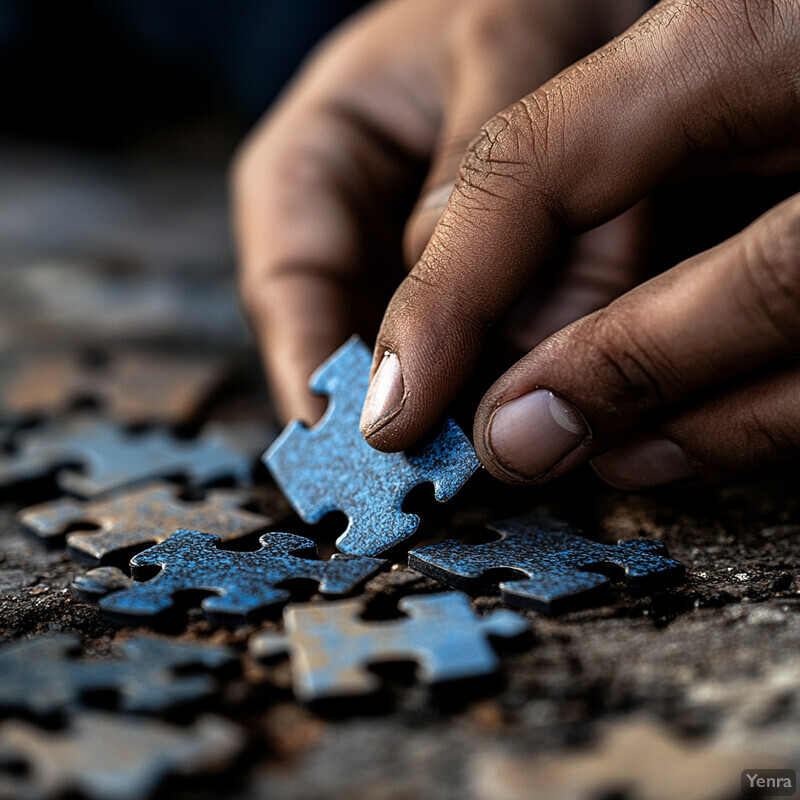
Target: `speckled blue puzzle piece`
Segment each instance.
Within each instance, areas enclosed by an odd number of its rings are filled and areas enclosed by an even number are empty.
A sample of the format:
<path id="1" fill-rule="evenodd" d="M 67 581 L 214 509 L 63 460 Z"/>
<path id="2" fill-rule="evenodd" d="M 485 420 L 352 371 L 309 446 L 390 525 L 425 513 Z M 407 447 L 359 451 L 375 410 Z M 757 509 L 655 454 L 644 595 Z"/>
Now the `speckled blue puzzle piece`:
<path id="1" fill-rule="evenodd" d="M 620 541 L 617 545 L 605 545 L 582 538 L 576 529 L 564 523 L 539 515 L 527 515 L 514 519 L 490 524 L 488 528 L 502 534 L 499 540 L 477 545 L 447 541 L 409 552 L 409 566 L 448 585 L 467 590 L 472 590 L 491 583 L 508 571 L 522 573 L 527 579 L 502 581 L 499 586 L 502 599 L 509 604 L 551 613 L 590 602 L 594 595 L 607 584 L 606 571 L 621 572 L 628 585 L 634 588 L 645 588 L 680 583 L 686 574 L 683 565 L 669 557 L 666 547 L 659 540 L 645 539 Z"/>
<path id="2" fill-rule="evenodd" d="M 459 592 L 433 595 L 405 597 L 397 605 L 406 618 L 383 621 L 363 621 L 363 603 L 357 599 L 320 604 L 292 605 L 284 611 L 285 634 L 268 632 L 255 636 L 251 641 L 251 651 L 257 656 L 268 656 L 288 651 L 292 661 L 293 687 L 298 699 L 308 702 L 328 698 L 369 694 L 378 688 L 378 677 L 367 668 L 372 664 L 388 661 L 410 660 L 418 663 L 417 675 L 423 682 L 433 684 L 488 675 L 498 668 L 498 660 L 487 640 L 488 636 L 513 637 L 523 634 L 530 626 L 519 614 L 505 610 L 495 611 L 483 617 L 477 616 L 468 598 Z"/>
<path id="3" fill-rule="evenodd" d="M 349 593 L 384 564 L 383 560 L 335 554 L 328 562 L 302 557 L 301 553 L 315 553 L 315 544 L 303 537 L 287 533 L 269 533 L 260 538 L 261 549 L 253 552 L 238 552 L 219 549 L 220 537 L 196 531 L 178 530 L 169 538 L 133 557 L 130 563 L 135 578 L 156 566 L 162 570 L 152 579 L 134 583 L 129 587 L 100 599 L 100 608 L 105 617 L 120 623 L 138 623 L 151 621 L 172 607 L 177 593 L 189 591 L 211 592 L 200 604 L 208 620 L 221 624 L 244 623 L 254 612 L 289 601 L 291 590 L 280 585 L 290 580 L 305 579 L 319 581 L 319 591 L 324 594 L 341 595 Z"/>
<path id="4" fill-rule="evenodd" d="M 317 523 L 329 512 L 338 510 L 347 514 L 349 525 L 336 544 L 343 552 L 360 555 L 377 555 L 402 543 L 418 529 L 419 517 L 401 511 L 402 503 L 409 491 L 421 483 L 433 483 L 436 500 L 443 502 L 451 498 L 478 468 L 479 463 L 470 442 L 454 421 L 448 419 L 435 439 L 415 453 L 382 453 L 369 446 L 360 433 L 359 424 L 362 406 L 368 389 L 371 353 L 360 339 L 353 337 L 317 370 L 309 384 L 314 392 L 329 396 L 328 409 L 319 424 L 311 429 L 299 421 L 290 424 L 267 451 L 264 460 L 278 484 L 298 514 L 308 523 Z"/>

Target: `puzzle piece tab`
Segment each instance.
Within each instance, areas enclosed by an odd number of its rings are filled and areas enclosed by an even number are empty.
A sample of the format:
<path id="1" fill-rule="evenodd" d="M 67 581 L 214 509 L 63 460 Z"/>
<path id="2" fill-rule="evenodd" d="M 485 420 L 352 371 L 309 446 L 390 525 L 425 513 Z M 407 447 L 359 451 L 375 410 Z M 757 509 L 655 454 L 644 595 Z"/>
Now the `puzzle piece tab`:
<path id="1" fill-rule="evenodd" d="M 328 409 L 320 422 L 312 429 L 299 422 L 290 424 L 267 451 L 264 460 L 278 484 L 298 514 L 308 523 L 317 523 L 330 511 L 343 511 L 349 519 L 348 527 L 336 542 L 343 552 L 361 555 L 377 555 L 402 543 L 418 529 L 419 517 L 402 511 L 401 506 L 407 494 L 419 484 L 432 482 L 438 502 L 449 500 L 477 469 L 479 463 L 470 442 L 454 421 L 448 420 L 434 440 L 415 453 L 382 453 L 369 446 L 360 433 L 359 420 L 369 381 L 371 354 L 362 341 L 354 336 L 316 371 L 309 384 L 313 392 L 329 396 Z"/>
<path id="2" fill-rule="evenodd" d="M 143 548 L 161 541 L 182 525 L 199 530 L 218 530 L 224 542 L 265 528 L 273 522 L 269 518 L 242 509 L 250 494 L 242 490 L 226 489 L 210 490 L 203 501 L 187 501 L 179 499 L 175 486 L 159 482 L 94 501 L 82 502 L 66 497 L 25 509 L 18 514 L 18 519 L 44 543 L 61 542 L 66 532 L 66 544 L 71 554 L 98 564 L 110 564 L 122 551 L 130 557 L 132 548 Z M 88 530 L 75 529 L 82 524 L 87 525 Z"/>
<path id="3" fill-rule="evenodd" d="M 148 800 L 167 777 L 217 773 L 229 766 L 245 748 L 245 738 L 242 729 L 219 717 L 203 716 L 188 728 L 143 718 L 119 716 L 97 712 L 87 712 L 76 716 L 65 730 L 44 730 L 21 720 L 7 720 L 0 724 L 0 797 L 15 800 L 36 800 L 78 796 L 92 800 Z"/>
<path id="4" fill-rule="evenodd" d="M 450 586 L 470 591 L 497 581 L 498 573 L 516 572 L 525 575 L 527 579 L 506 579 L 499 584 L 502 599 L 506 603 L 551 613 L 590 601 L 595 593 L 607 585 L 606 572 L 621 574 L 629 586 L 636 588 L 654 587 L 680 583 L 686 574 L 683 565 L 669 557 L 665 546 L 660 541 L 649 539 L 626 540 L 614 545 L 600 544 L 579 536 L 577 530 L 569 525 L 540 515 L 526 515 L 514 519 L 490 524 L 489 528 L 502 536 L 499 540 L 476 545 L 447 541 L 410 551 L 408 561 L 409 566 Z"/>
<path id="5" fill-rule="evenodd" d="M 0 455 L 0 488 L 6 488 L 20 482 L 42 478 L 57 470 L 57 480 L 62 489 L 83 497 L 93 497 L 108 491 L 155 478 L 185 476 L 193 483 L 203 485 L 226 477 L 246 486 L 250 481 L 256 452 L 269 433 L 255 426 L 210 426 L 195 440 L 178 439 L 163 430 L 154 430 L 133 434 L 106 422 L 81 418 L 23 432 L 14 443 L 16 452 Z M 65 467 L 79 465 L 80 471 Z"/>
<path id="6" fill-rule="evenodd" d="M 227 370 L 219 359 L 197 356 L 169 356 L 143 351 L 115 351 L 108 361 L 97 363 L 70 353 L 31 354 L 6 358 L 0 370 L 3 379 L 0 385 L 0 418 L 8 420 L 23 420 L 41 416 L 55 416 L 66 413 L 76 401 L 90 400 L 111 417 L 126 424 L 149 423 L 183 424 L 193 419 L 201 407 L 225 376 Z"/>
<path id="7" fill-rule="evenodd" d="M 294 692 L 300 700 L 308 702 L 327 698 L 368 694 L 379 688 L 378 678 L 367 669 L 369 665 L 387 661 L 409 660 L 419 664 L 418 676 L 423 682 L 432 684 L 489 675 L 497 669 L 499 661 L 487 641 L 488 636 L 516 637 L 528 630 L 528 623 L 513 611 L 496 611 L 482 618 L 477 617 L 468 598 L 459 592 L 424 596 L 411 596 L 401 599 L 398 606 L 408 618 L 385 621 L 365 621 L 361 619 L 362 603 L 357 599 L 320 604 L 291 605 L 284 612 L 285 634 L 262 633 L 251 639 L 251 650 L 258 656 L 271 656 L 288 650 L 291 659 Z"/>
<path id="8" fill-rule="evenodd" d="M 118 709 L 136 712 L 155 712 L 185 705 L 209 697 L 215 690 L 215 682 L 210 674 L 188 674 L 186 668 L 201 666 L 208 670 L 218 670 L 236 661 L 234 653 L 226 648 L 205 646 L 140 637 L 128 640 L 121 645 L 119 657 L 107 659 L 79 659 L 69 655 L 81 645 L 78 637 L 65 634 L 40 636 L 4 645 L 0 650 L 0 713 L 23 712 L 39 717 L 76 712 L 81 706 L 86 693 L 114 692 Z"/>
<path id="9" fill-rule="evenodd" d="M 318 581 L 321 594 L 343 595 L 350 592 L 386 563 L 382 560 L 336 554 L 328 562 L 302 557 L 301 553 L 314 554 L 316 550 L 313 542 L 303 537 L 287 533 L 269 533 L 260 538 L 261 549 L 254 552 L 238 552 L 221 550 L 219 537 L 197 531 L 179 530 L 167 539 L 135 556 L 130 562 L 134 578 L 151 567 L 160 567 L 161 571 L 152 579 L 133 583 L 128 589 L 113 593 L 99 601 L 103 615 L 115 622 L 138 623 L 149 621 L 173 607 L 176 593 L 187 591 L 211 592 L 200 604 L 208 619 L 219 624 L 243 623 L 252 613 L 289 601 L 292 592 L 280 584 L 299 579 Z"/>

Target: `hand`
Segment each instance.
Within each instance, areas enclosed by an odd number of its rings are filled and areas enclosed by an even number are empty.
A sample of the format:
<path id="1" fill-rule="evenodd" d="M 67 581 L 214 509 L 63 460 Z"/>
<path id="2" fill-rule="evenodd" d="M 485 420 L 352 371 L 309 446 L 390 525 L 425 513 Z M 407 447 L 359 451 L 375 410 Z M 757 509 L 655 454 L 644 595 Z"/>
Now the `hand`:
<path id="1" fill-rule="evenodd" d="M 470 377 L 488 330 L 504 317 L 565 236 L 605 223 L 636 203 L 664 181 L 695 168 L 789 174 L 800 167 L 800 4 L 791 0 L 674 0 L 661 3 L 623 34 L 488 121 L 465 155 L 451 199 L 423 254 L 392 299 L 378 336 L 372 382 L 361 427 L 371 444 L 383 450 L 406 449 L 428 430 Z M 716 481 L 744 478 L 797 459 L 800 449 L 800 298 L 800 198 L 797 194 L 734 238 L 677 266 L 546 339 L 506 372 L 486 393 L 475 416 L 474 440 L 481 460 L 495 476 L 513 483 L 548 481 L 593 458 L 600 474 L 618 486 L 636 488 L 700 477 Z"/>
<path id="2" fill-rule="evenodd" d="M 423 250 L 452 190 L 464 149 L 486 119 L 625 27 L 641 12 L 641 0 L 618 0 L 606 4 L 572 0 L 397 0 L 372 5 L 324 43 L 241 150 L 233 174 L 236 230 L 241 266 L 241 292 L 259 342 L 281 416 L 315 420 L 325 405 L 306 388 L 310 373 L 356 329 L 372 340 L 392 291 Z M 558 280 L 548 280 L 547 303 L 540 285 L 523 300 L 507 326 L 520 354 L 560 327 L 605 304 L 640 279 L 640 212 L 635 210 L 576 240 Z"/>

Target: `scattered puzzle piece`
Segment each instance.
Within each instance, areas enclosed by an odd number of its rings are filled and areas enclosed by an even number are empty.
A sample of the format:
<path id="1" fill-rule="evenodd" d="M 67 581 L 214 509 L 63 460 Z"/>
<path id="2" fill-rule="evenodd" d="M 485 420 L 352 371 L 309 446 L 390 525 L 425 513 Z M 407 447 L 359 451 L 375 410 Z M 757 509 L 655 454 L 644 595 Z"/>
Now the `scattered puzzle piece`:
<path id="1" fill-rule="evenodd" d="M 414 454 L 378 452 L 367 444 L 360 433 L 359 421 L 369 379 L 371 354 L 358 337 L 353 337 L 316 371 L 310 382 L 312 391 L 329 396 L 328 410 L 313 430 L 298 421 L 290 424 L 267 451 L 264 460 L 282 490 L 298 514 L 308 523 L 318 523 L 328 512 L 340 510 L 347 515 L 350 524 L 336 542 L 343 552 L 361 555 L 377 555 L 399 545 L 416 531 L 420 518 L 402 511 L 402 503 L 409 491 L 419 484 L 430 482 L 434 485 L 436 499 L 441 502 L 449 500 L 477 469 L 480 464 L 469 441 L 453 420 L 447 420 L 436 439 Z"/>
<path id="2" fill-rule="evenodd" d="M 606 725 L 596 743 L 580 752 L 568 753 L 549 752 L 543 755 L 501 753 L 489 751 L 478 754 L 472 765 L 474 796 L 482 800 L 595 800 L 599 798 L 624 797 L 633 800 L 724 800 L 740 796 L 740 778 L 742 770 L 758 765 L 760 769 L 784 767 L 770 752 L 761 749 L 755 741 L 746 748 L 731 747 L 713 740 L 707 743 L 681 739 L 660 722 L 646 717 L 635 717 Z"/>
<path id="3" fill-rule="evenodd" d="M 16 452 L 0 455 L 0 487 L 8 487 L 19 482 L 38 479 L 60 469 L 57 475 L 60 488 L 83 497 L 91 497 L 132 484 L 161 477 L 186 476 L 195 484 L 204 484 L 225 478 L 233 478 L 238 484 L 249 484 L 256 451 L 269 434 L 256 426 L 210 426 L 195 440 L 178 439 L 161 429 L 132 434 L 109 423 L 83 418 L 23 432 L 15 442 Z M 64 468 L 69 465 L 79 465 L 80 471 Z"/>
<path id="4" fill-rule="evenodd" d="M 215 691 L 215 680 L 208 674 L 187 674 L 186 668 L 200 666 L 209 670 L 218 670 L 235 661 L 235 655 L 228 648 L 203 646 L 157 639 L 137 638 L 124 642 L 120 648 L 120 657 L 108 659 L 81 659 L 70 656 L 81 644 L 77 636 L 56 634 L 37 637 L 3 646 L 0 650 L 0 712 L 25 712 L 39 717 L 76 711 L 87 693 L 112 692 L 116 695 L 118 708 L 126 711 L 145 712 L 161 711 L 206 698 Z"/>
<path id="5" fill-rule="evenodd" d="M 681 582 L 685 574 L 684 566 L 669 557 L 665 546 L 657 540 L 643 539 L 621 541 L 615 546 L 600 544 L 581 537 L 573 527 L 541 515 L 529 515 L 492 524 L 488 528 L 502 534 L 500 539 L 485 544 L 471 545 L 450 540 L 409 552 L 408 566 L 448 585 L 468 591 L 495 582 L 502 573 L 510 571 L 524 574 L 528 579 L 504 580 L 499 584 L 502 600 L 510 604 L 547 612 L 557 612 L 570 606 L 591 600 L 593 593 L 607 585 L 607 578 L 602 573 L 611 570 L 623 574 L 628 585 L 635 587 L 655 586 Z"/>
<path id="6" fill-rule="evenodd" d="M 245 510 L 241 507 L 249 498 L 248 493 L 241 490 L 210 490 L 203 501 L 185 501 L 178 498 L 176 487 L 163 483 L 155 483 L 93 502 L 81 502 L 67 497 L 25 509 L 18 514 L 18 519 L 43 542 L 61 542 L 66 532 L 66 544 L 71 553 L 100 565 L 109 563 L 122 552 L 130 556 L 132 547 L 143 548 L 161 541 L 177 528 L 184 527 L 201 530 L 217 530 L 224 541 L 237 538 L 267 527 L 273 520 Z M 74 529 L 81 524 L 100 527 L 96 530 Z"/>
<path id="7" fill-rule="evenodd" d="M 109 416 L 126 424 L 153 422 L 181 424 L 191 421 L 225 376 L 226 368 L 219 359 L 196 356 L 165 356 L 155 353 L 116 350 L 107 362 L 98 363 L 83 359 L 72 353 L 30 355 L 14 357 L 3 368 L 4 378 L 0 387 L 0 418 L 20 420 L 43 416 L 51 417 L 64 414 L 75 401 L 88 400 L 100 406 Z"/>
<path id="8" fill-rule="evenodd" d="M 161 571 L 152 579 L 134 583 L 127 589 L 104 597 L 100 602 L 101 611 L 112 621 L 139 623 L 149 621 L 173 607 L 176 593 L 187 591 L 211 592 L 200 604 L 208 619 L 220 624 L 245 622 L 252 613 L 289 601 L 291 591 L 281 586 L 284 582 L 300 579 L 318 581 L 321 594 L 341 595 L 349 593 L 384 564 L 383 560 L 337 554 L 328 562 L 302 557 L 301 553 L 316 554 L 315 544 L 303 537 L 287 533 L 269 533 L 260 538 L 261 549 L 254 552 L 225 551 L 219 548 L 220 538 L 211 534 L 187 530 L 179 530 L 159 544 L 135 556 L 130 562 L 134 577 L 152 567 L 160 567 Z"/>
<path id="9" fill-rule="evenodd" d="M 369 665 L 381 662 L 407 660 L 419 663 L 419 679 L 430 684 L 489 675 L 497 669 L 498 659 L 486 640 L 489 636 L 516 637 L 528 630 L 528 622 L 512 611 L 496 611 L 482 618 L 477 617 L 468 598 L 459 593 L 404 597 L 398 604 L 399 609 L 407 614 L 407 618 L 387 621 L 365 621 L 361 619 L 362 603 L 357 599 L 320 604 L 291 605 L 284 612 L 285 634 L 261 633 L 251 639 L 251 652 L 264 657 L 288 651 L 291 659 L 294 691 L 299 700 L 308 702 L 326 698 L 366 694 L 378 689 L 378 677 L 367 670 Z"/>
<path id="10" fill-rule="evenodd" d="M 142 718 L 118 716 L 96 712 L 87 712 L 76 716 L 65 731 L 43 730 L 27 722 L 8 720 L 0 724 L 0 797 L 15 800 L 39 800 L 79 795 L 90 800 L 147 800 L 167 777 L 183 775 L 205 775 L 221 772 L 237 758 L 244 748 L 244 735 L 240 728 L 218 717 L 204 716 L 188 728 Z"/>

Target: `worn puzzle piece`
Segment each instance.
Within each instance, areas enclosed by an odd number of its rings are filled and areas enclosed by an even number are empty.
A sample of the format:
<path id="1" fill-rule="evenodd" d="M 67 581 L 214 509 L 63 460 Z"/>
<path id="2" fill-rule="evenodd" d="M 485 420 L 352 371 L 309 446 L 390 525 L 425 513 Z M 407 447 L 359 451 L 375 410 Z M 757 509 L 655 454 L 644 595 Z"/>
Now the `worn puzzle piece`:
<path id="1" fill-rule="evenodd" d="M 218 670 L 234 662 L 236 657 L 230 649 L 139 637 L 124 642 L 119 649 L 121 657 L 108 659 L 81 659 L 70 656 L 81 645 L 78 637 L 65 634 L 53 634 L 11 643 L 0 648 L 0 713 L 23 712 L 39 717 L 74 712 L 81 707 L 83 697 L 88 693 L 114 692 L 117 706 L 121 710 L 139 712 L 155 712 L 181 706 L 209 697 L 215 691 L 215 681 L 210 674 L 189 674 L 186 669 L 199 666 L 209 670 Z"/>
<path id="2" fill-rule="evenodd" d="M 288 651 L 291 659 L 294 691 L 299 700 L 308 702 L 327 698 L 368 694 L 379 688 L 378 678 L 367 669 L 369 665 L 389 661 L 409 660 L 419 664 L 418 676 L 423 682 L 432 684 L 489 675 L 497 669 L 499 661 L 487 641 L 488 636 L 516 637 L 528 630 L 528 623 L 513 611 L 496 611 L 482 618 L 477 617 L 468 598 L 459 592 L 423 596 L 411 596 L 401 599 L 398 606 L 408 618 L 385 621 L 365 621 L 359 617 L 364 608 L 358 599 L 319 604 L 291 605 L 284 612 L 285 634 L 261 633 L 251 639 L 251 652 L 264 657 Z"/>
<path id="3" fill-rule="evenodd" d="M 79 796 L 91 800 L 148 800 L 167 777 L 205 775 L 221 772 L 233 763 L 244 749 L 245 736 L 239 727 L 219 717 L 204 716 L 187 728 L 145 718 L 120 716 L 95 712 L 87 712 L 76 716 L 66 730 L 44 730 L 21 720 L 7 720 L 0 724 L 0 797 L 11 800 L 40 800 Z"/>
<path id="4" fill-rule="evenodd" d="M 311 430 L 301 422 L 291 423 L 276 440 L 264 456 L 264 461 L 294 509 L 307 523 L 317 523 L 330 511 L 343 511 L 348 517 L 348 527 L 336 542 L 343 552 L 361 555 L 377 555 L 402 543 L 418 529 L 419 517 L 401 511 L 402 503 L 409 491 L 421 483 L 433 483 L 437 501 L 448 501 L 477 469 L 479 463 L 470 442 L 454 421 L 448 420 L 434 440 L 415 453 L 382 453 L 369 446 L 360 433 L 359 420 L 369 381 L 371 353 L 360 339 L 354 336 L 312 375 L 310 386 L 315 393 L 329 395 L 328 408 L 322 420 Z"/>
<path id="5" fill-rule="evenodd" d="M 208 619 L 220 624 L 245 622 L 252 613 L 289 601 L 292 592 L 280 584 L 299 579 L 318 581 L 321 594 L 343 595 L 350 592 L 386 563 L 382 560 L 336 554 L 328 562 L 302 557 L 301 553 L 316 554 L 315 543 L 303 537 L 287 533 L 268 533 L 260 538 L 261 549 L 254 552 L 225 551 L 219 548 L 220 537 L 197 531 L 179 530 L 159 544 L 135 556 L 130 562 L 134 578 L 156 566 L 162 569 L 153 579 L 133 583 L 128 589 L 113 593 L 99 601 L 103 615 L 115 622 L 138 623 L 152 620 L 173 606 L 176 593 L 188 591 L 211 592 L 200 604 Z"/>
<path id="6" fill-rule="evenodd" d="M 551 751 L 540 755 L 487 748 L 477 756 L 472 768 L 476 796 L 524 800 L 597 800 L 601 798 L 628 798 L 636 800 L 719 800 L 742 797 L 740 777 L 743 770 L 757 763 L 763 769 L 779 768 L 787 763 L 752 737 L 744 748 L 721 737 L 703 739 L 682 737 L 662 721 L 642 715 L 612 720 L 599 727 L 597 739 L 593 743 L 564 751 Z"/>
<path id="7" fill-rule="evenodd" d="M 487 526 L 501 535 L 500 539 L 485 544 L 471 545 L 450 540 L 411 551 L 408 560 L 409 566 L 448 585 L 465 590 L 471 590 L 492 584 L 504 573 L 511 571 L 525 575 L 526 579 L 503 580 L 499 585 L 501 596 L 506 603 L 551 613 L 590 601 L 595 593 L 607 585 L 606 572 L 621 573 L 630 587 L 641 588 L 680 583 L 686 574 L 683 565 L 668 557 L 667 549 L 660 541 L 649 539 L 626 540 L 612 546 L 594 542 L 580 536 L 573 526 L 534 513 Z"/>
<path id="8" fill-rule="evenodd" d="M 191 421 L 225 377 L 227 370 L 222 360 L 203 356 L 181 356 L 115 349 L 107 362 L 99 363 L 80 358 L 75 353 L 41 354 L 16 356 L 2 367 L 3 380 L 0 384 L 0 418 L 14 420 L 56 416 L 66 413 L 75 401 L 92 401 L 112 418 L 126 424 L 151 423 L 183 424 Z"/>
<path id="9" fill-rule="evenodd" d="M 261 427 L 250 425 L 210 425 L 196 440 L 179 439 L 162 430 L 151 430 L 141 433 L 130 433 L 110 423 L 83 418 L 22 432 L 15 442 L 16 452 L 0 454 L 0 488 L 6 488 L 20 482 L 42 478 L 57 470 L 57 480 L 62 489 L 83 497 L 93 497 L 108 491 L 155 478 L 185 476 L 195 484 L 205 484 L 230 477 L 243 486 L 250 483 L 256 452 L 269 435 Z M 78 464 L 80 470 L 64 468 Z"/>
<path id="10" fill-rule="evenodd" d="M 224 542 L 265 528 L 273 522 L 270 518 L 242 509 L 250 496 L 246 491 L 231 489 L 209 490 L 202 501 L 185 501 L 178 498 L 176 487 L 158 482 L 91 502 L 82 502 L 66 497 L 25 509 L 18 514 L 18 519 L 44 543 L 60 543 L 66 533 L 66 544 L 71 554 L 99 564 L 108 564 L 121 554 L 131 555 L 132 548 L 143 548 L 161 541 L 182 525 L 199 530 L 217 530 Z M 80 529 L 84 524 L 89 530 Z"/>

